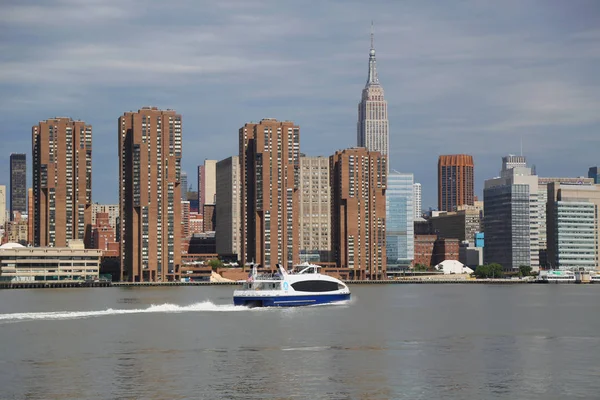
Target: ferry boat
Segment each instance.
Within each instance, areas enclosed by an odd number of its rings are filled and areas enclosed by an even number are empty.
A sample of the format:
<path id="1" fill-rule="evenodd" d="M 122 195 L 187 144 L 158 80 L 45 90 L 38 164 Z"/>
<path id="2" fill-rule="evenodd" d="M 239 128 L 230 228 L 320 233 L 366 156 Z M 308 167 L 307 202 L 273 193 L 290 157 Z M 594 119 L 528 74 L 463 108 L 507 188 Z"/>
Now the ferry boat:
<path id="1" fill-rule="evenodd" d="M 590 274 L 590 282 L 593 283 L 600 283 L 600 273 L 596 272 Z"/>
<path id="2" fill-rule="evenodd" d="M 576 280 L 574 271 L 564 270 L 550 270 L 548 271 L 540 271 L 538 277 L 537 281 L 541 283 L 574 283 Z"/>
<path id="3" fill-rule="evenodd" d="M 332 303 L 350 299 L 350 292 L 346 284 L 338 279 L 319 273 L 321 266 L 305 263 L 300 265 L 300 271 L 296 273 L 288 273 L 281 265 L 277 265 L 278 271 L 274 273 L 268 273 L 258 274 L 256 266 L 252 267 L 251 273 L 241 289 L 235 290 L 233 296 L 234 305 L 238 305 L 250 307 L 290 307 Z"/>

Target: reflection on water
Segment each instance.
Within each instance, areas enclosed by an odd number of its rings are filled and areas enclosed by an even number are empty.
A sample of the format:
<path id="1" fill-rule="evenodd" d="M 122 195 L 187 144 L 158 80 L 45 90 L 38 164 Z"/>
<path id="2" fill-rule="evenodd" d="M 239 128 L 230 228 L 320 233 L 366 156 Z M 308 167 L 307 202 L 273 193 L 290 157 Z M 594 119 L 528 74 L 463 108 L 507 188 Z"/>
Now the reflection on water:
<path id="1" fill-rule="evenodd" d="M 487 399 L 521 398 L 536 399 L 594 398 L 600 390 L 600 354 L 595 350 L 600 344 L 600 319 L 590 318 L 600 297 L 600 286 L 567 285 L 560 287 L 525 285 L 499 287 L 446 285 L 353 286 L 353 301 L 347 305 L 290 309 L 249 309 L 232 306 L 230 289 L 217 287 L 121 290 L 117 288 L 95 290 L 51 291 L 0 291 L 0 339 L 3 344 L 0 360 L 0 381 L 4 398 L 54 399 L 190 399 L 306 399 Z"/>

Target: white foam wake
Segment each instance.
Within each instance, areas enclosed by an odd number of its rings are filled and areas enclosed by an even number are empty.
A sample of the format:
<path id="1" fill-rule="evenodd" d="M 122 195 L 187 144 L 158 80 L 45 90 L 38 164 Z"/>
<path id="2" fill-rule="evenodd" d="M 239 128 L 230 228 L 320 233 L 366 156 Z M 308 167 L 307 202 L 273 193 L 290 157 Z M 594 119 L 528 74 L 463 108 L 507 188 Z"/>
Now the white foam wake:
<path id="1" fill-rule="evenodd" d="M 151 305 L 150 307 L 142 309 L 114 309 L 110 308 L 105 310 L 89 311 L 66 311 L 46 312 L 16 313 L 0 314 L 0 321 L 44 320 L 56 320 L 75 319 L 95 317 L 111 315 L 151 313 L 172 313 L 195 312 L 221 312 L 244 311 L 249 309 L 243 306 L 223 305 L 219 305 L 206 301 L 185 306 L 167 303 L 158 305 Z"/>

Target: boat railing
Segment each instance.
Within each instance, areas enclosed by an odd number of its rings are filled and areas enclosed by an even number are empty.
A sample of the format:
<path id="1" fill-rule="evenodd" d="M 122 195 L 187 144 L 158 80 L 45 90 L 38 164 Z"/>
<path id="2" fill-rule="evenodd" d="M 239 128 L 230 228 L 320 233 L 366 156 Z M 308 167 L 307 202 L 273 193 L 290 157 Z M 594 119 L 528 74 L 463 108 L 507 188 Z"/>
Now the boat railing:
<path id="1" fill-rule="evenodd" d="M 262 273 L 256 275 L 255 280 L 282 280 L 282 278 L 281 274 L 277 273 Z"/>

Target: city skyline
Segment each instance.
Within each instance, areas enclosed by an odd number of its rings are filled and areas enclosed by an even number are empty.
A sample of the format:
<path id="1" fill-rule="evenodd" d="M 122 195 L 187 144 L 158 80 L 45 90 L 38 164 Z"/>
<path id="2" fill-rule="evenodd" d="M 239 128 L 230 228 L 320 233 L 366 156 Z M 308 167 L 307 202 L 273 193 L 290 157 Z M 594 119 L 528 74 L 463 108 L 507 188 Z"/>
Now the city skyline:
<path id="1" fill-rule="evenodd" d="M 357 93 L 364 85 L 365 55 L 369 48 L 370 21 L 374 19 L 380 79 L 385 82 L 390 128 L 390 168 L 414 174 L 423 187 L 423 209 L 436 205 L 436 161 L 438 154 L 465 153 L 474 155 L 476 194 L 481 197 L 484 180 L 497 175 L 496 157 L 518 152 L 522 138 L 523 152 L 543 176 L 585 176 L 589 167 L 598 164 L 593 145 L 600 122 L 597 110 L 600 106 L 599 78 L 593 74 L 597 64 L 598 8 L 584 1 L 566 4 L 539 2 L 496 5 L 467 2 L 457 5 L 399 4 L 381 1 L 370 4 L 332 2 L 306 7 L 268 2 L 221 2 L 217 5 L 194 6 L 190 3 L 141 7 L 139 2 L 64 2 L 57 4 L 11 2 L 5 5 L 1 19 L 5 29 L 0 42 L 11 57 L 1 60 L 0 84 L 3 126 L 0 135 L 5 151 L 0 154 L 0 183 L 9 186 L 9 153 L 26 153 L 31 161 L 29 129 L 40 121 L 62 115 L 94 125 L 94 202 L 115 203 L 118 198 L 118 159 L 114 126 L 123 111 L 149 106 L 177 109 L 186 122 L 185 152 L 182 169 L 191 173 L 205 159 L 223 159 L 237 154 L 235 135 L 243 123 L 269 117 L 293 121 L 303 127 L 303 152 L 310 156 L 328 156 L 355 143 Z M 152 49 L 166 41 L 172 44 L 173 59 L 168 63 L 156 58 Z M 161 17 L 158 29 L 146 23 Z M 73 22 L 67 25 L 59 22 L 64 16 Z M 260 29 L 240 29 L 250 23 Z M 577 152 L 578 157 L 561 156 Z"/>

